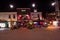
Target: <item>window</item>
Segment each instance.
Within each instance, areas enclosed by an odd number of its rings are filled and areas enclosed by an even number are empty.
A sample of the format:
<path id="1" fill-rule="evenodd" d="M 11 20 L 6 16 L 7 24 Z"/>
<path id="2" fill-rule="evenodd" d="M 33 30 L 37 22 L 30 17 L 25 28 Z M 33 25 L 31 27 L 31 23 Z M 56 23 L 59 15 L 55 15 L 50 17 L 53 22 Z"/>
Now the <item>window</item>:
<path id="1" fill-rule="evenodd" d="M 9 18 L 11 18 L 11 15 L 9 15 Z"/>
<path id="2" fill-rule="evenodd" d="M 15 19 L 15 14 L 13 14 L 13 18 Z"/>

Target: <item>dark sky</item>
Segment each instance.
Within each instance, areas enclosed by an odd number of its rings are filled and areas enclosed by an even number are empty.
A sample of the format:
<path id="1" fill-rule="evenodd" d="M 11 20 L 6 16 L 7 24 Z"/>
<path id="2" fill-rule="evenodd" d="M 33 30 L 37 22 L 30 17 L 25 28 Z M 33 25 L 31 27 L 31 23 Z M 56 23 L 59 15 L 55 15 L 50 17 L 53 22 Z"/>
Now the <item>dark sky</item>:
<path id="1" fill-rule="evenodd" d="M 0 12 L 3 11 L 16 11 L 16 8 L 31 8 L 32 10 L 32 8 L 31 4 L 35 2 L 36 3 L 36 7 L 38 11 L 49 12 L 51 12 L 53 10 L 54 12 L 54 7 L 53 7 L 49 4 L 54 0 L 0 0 Z M 13 4 L 14 6 L 14 8 L 12 9 L 9 8 L 9 4 Z"/>

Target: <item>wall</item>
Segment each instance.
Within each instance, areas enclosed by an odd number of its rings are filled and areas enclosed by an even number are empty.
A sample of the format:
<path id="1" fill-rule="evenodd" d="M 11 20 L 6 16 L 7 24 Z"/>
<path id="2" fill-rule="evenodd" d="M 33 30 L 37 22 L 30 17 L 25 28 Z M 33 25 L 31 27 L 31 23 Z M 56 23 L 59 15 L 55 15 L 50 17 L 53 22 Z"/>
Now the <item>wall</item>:
<path id="1" fill-rule="evenodd" d="M 33 20 L 37 20 L 38 18 L 38 13 L 40 17 L 40 20 L 42 20 L 42 12 L 31 12 L 31 19 Z"/>
<path id="2" fill-rule="evenodd" d="M 11 15 L 12 18 L 14 13 L 15 14 L 15 18 L 16 16 L 15 21 L 17 21 L 17 12 L 0 12 L 0 18 L 1 20 L 5 20 L 10 21 L 9 19 L 9 15 Z M 42 12 L 31 12 L 31 19 L 34 20 L 38 19 L 38 13 L 40 17 L 40 20 L 42 20 Z"/>
<path id="3" fill-rule="evenodd" d="M 0 12 L 0 20 L 2 20 L 11 21 L 9 20 L 9 16 L 10 14 L 12 18 L 14 13 L 15 15 L 15 21 L 17 21 L 17 12 Z"/>

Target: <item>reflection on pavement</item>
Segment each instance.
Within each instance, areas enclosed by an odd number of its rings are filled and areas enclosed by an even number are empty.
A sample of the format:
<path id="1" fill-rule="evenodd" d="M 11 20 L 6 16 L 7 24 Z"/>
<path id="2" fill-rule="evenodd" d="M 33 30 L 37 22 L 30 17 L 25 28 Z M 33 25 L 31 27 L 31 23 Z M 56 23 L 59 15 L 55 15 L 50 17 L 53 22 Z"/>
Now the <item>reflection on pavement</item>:
<path id="1" fill-rule="evenodd" d="M 52 30 L 59 29 L 60 27 L 51 25 L 50 25 L 45 29 L 50 30 Z"/>

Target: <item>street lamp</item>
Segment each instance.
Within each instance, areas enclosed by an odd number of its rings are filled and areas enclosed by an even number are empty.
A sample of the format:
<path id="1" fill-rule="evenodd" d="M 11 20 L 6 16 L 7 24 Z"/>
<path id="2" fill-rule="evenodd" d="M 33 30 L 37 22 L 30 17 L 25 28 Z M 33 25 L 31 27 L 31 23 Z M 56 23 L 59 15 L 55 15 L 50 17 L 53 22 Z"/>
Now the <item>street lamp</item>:
<path id="1" fill-rule="evenodd" d="M 59 19 L 58 17 L 57 19 L 57 15 L 59 17 L 60 15 L 59 11 L 59 7 L 58 0 L 53 0 L 56 1 L 51 4 L 51 5 L 55 7 L 55 10 L 57 21 Z"/>
<path id="2" fill-rule="evenodd" d="M 12 8 L 15 7 L 11 4 L 9 5 L 11 9 Z"/>
<path id="3" fill-rule="evenodd" d="M 57 2 L 54 2 L 50 5 L 54 6 L 56 3 Z"/>
<path id="4" fill-rule="evenodd" d="M 34 2 L 32 5 L 33 9 L 34 7 L 34 12 L 37 12 L 36 5 Z"/>
<path id="5" fill-rule="evenodd" d="M 33 3 L 32 5 L 33 9 L 35 7 L 35 3 Z"/>

